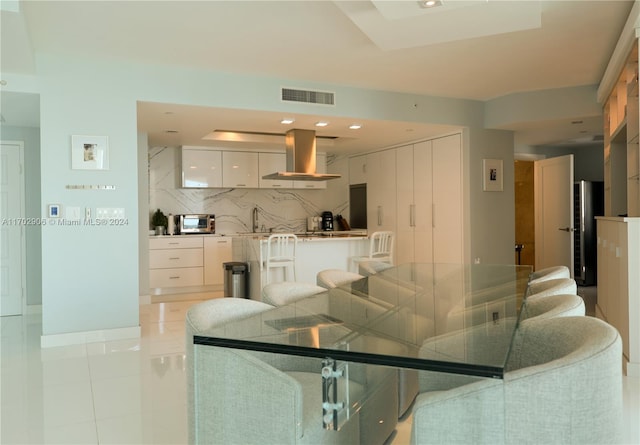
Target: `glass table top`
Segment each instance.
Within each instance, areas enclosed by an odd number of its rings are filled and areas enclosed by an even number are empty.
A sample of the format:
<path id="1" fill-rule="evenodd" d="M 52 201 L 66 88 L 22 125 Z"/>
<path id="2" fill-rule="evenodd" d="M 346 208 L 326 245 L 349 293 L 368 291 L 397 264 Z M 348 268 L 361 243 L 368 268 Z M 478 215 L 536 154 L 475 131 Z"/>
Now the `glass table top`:
<path id="1" fill-rule="evenodd" d="M 531 266 L 496 265 L 405 264 L 390 268 L 376 274 L 259 314 L 215 328 L 194 337 L 194 344 L 339 360 L 397 367 L 446 372 L 485 377 L 502 378 L 514 334 L 518 324 L 520 309 L 531 271 Z"/>

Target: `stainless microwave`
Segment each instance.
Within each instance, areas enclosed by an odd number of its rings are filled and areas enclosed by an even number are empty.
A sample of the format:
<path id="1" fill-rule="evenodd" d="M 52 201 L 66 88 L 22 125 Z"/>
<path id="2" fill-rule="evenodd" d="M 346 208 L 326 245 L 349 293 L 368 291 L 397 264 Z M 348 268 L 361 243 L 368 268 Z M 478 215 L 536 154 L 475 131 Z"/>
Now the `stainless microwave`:
<path id="1" fill-rule="evenodd" d="M 207 233 L 211 234 L 215 233 L 215 215 L 211 214 L 183 214 L 178 216 L 178 229 L 181 234 L 202 233 Z"/>

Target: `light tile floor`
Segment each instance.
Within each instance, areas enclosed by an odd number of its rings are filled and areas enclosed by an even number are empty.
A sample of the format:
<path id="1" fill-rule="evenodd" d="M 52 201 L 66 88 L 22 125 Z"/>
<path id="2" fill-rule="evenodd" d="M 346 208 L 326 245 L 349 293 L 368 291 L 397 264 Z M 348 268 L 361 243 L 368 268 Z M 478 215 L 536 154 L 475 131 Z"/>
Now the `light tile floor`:
<path id="1" fill-rule="evenodd" d="M 185 444 L 187 438 L 184 345 L 184 319 L 187 308 L 196 301 L 151 304 L 140 306 L 141 339 L 44 349 L 40 349 L 41 315 L 0 318 L 1 347 L 0 356 L 1 381 L 0 390 L 0 444 Z M 640 444 L 640 378 L 625 378 L 625 444 Z M 399 424 L 396 434 L 389 441 L 390 445 L 408 444 L 410 435 L 410 418 Z"/>

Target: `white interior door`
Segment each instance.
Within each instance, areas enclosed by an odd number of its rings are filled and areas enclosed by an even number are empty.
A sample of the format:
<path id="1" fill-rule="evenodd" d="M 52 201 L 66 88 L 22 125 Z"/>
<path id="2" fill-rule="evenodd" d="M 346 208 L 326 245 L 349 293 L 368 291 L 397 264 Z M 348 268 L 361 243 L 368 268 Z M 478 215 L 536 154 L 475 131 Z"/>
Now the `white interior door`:
<path id="1" fill-rule="evenodd" d="M 574 175 L 574 165 L 573 155 L 568 155 L 537 161 L 534 164 L 535 239 L 535 266 L 537 270 L 553 266 L 564 265 L 568 267 L 573 275 L 574 250 L 574 195 L 573 191 Z"/>
<path id="2" fill-rule="evenodd" d="M 24 187 L 22 165 L 22 144 L 2 143 L 0 159 L 0 316 L 22 314 L 23 298 L 23 289 L 24 227 L 27 221 L 24 220 L 24 210 L 23 191 Z"/>

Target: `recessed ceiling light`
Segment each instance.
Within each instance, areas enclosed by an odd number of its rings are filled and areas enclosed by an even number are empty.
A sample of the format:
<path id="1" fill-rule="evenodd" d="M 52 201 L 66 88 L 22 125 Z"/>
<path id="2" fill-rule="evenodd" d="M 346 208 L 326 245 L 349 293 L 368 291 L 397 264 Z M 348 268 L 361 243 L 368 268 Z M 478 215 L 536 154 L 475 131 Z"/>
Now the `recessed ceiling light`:
<path id="1" fill-rule="evenodd" d="M 328 124 L 328 122 L 326 122 L 320 121 L 322 122 L 317 122 L 315 125 L 315 126 L 320 127 L 326 127 Z"/>
<path id="2" fill-rule="evenodd" d="M 423 0 L 418 2 L 421 7 L 424 8 L 431 8 L 439 6 L 442 6 L 442 0 Z"/>
<path id="3" fill-rule="evenodd" d="M 363 127 L 359 124 L 353 124 L 349 126 L 349 129 L 359 129 Z"/>
<path id="4" fill-rule="evenodd" d="M 280 121 L 281 124 L 285 124 L 286 125 L 291 124 L 295 122 L 295 120 L 290 118 L 285 118 Z"/>

